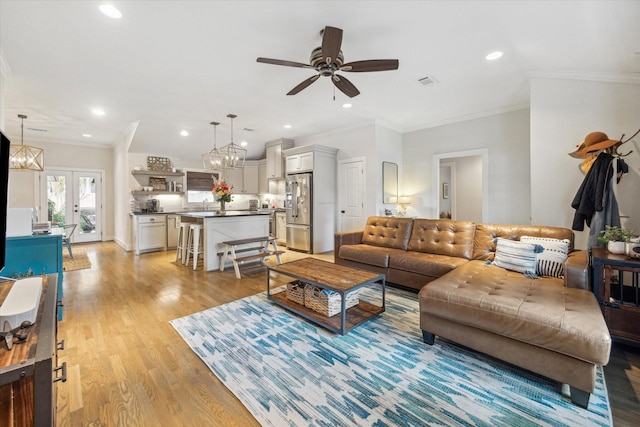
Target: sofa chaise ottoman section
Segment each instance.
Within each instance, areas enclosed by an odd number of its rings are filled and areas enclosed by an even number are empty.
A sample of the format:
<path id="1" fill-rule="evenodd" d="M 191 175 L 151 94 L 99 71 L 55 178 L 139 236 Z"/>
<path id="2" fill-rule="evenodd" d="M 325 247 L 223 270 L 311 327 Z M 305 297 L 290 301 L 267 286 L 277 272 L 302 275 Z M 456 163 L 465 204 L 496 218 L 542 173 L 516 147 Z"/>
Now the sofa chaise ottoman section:
<path id="1" fill-rule="evenodd" d="M 446 275 L 426 285 L 419 294 L 421 328 L 424 332 L 425 342 L 433 343 L 433 334 L 449 339 L 556 380 L 571 385 L 572 400 L 585 408 L 595 384 L 595 366 L 608 364 L 611 345 L 611 339 L 596 299 L 590 291 L 565 287 L 562 279 L 541 277 L 537 279 L 526 278 L 522 273 L 513 272 L 476 260 L 461 266 Z"/>

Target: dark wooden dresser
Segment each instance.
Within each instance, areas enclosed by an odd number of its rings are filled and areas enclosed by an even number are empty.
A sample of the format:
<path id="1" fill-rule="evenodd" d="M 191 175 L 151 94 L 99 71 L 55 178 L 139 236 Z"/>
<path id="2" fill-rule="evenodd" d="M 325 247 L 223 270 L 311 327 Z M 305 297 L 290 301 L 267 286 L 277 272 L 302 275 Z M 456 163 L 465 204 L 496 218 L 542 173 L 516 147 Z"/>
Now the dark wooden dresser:
<path id="1" fill-rule="evenodd" d="M 58 367 L 57 352 L 63 348 L 63 343 L 57 343 L 57 317 L 56 313 L 57 297 L 57 274 L 43 276 L 43 290 L 35 325 L 27 329 L 26 341 L 18 343 L 16 339 L 10 351 L 3 339 L 0 343 L 0 426 L 54 426 L 56 422 L 56 382 L 66 380 L 66 364 Z M 14 282 L 0 282 L 0 303 L 4 300 Z"/>
<path id="2" fill-rule="evenodd" d="M 625 255 L 610 254 L 605 248 L 592 247 L 593 281 L 593 290 L 600 303 L 603 313 L 611 335 L 615 340 L 640 347 L 640 260 L 631 258 Z"/>

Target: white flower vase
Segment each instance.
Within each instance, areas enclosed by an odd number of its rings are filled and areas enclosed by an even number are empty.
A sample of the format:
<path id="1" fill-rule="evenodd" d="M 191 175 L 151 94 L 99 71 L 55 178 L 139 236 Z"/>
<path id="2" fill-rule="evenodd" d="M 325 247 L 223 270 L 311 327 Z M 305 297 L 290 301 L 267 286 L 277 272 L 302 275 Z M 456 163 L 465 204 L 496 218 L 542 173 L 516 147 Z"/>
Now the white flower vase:
<path id="1" fill-rule="evenodd" d="M 607 245 L 607 249 L 610 253 L 615 254 L 625 254 L 626 247 L 625 242 L 619 241 L 608 241 Z"/>

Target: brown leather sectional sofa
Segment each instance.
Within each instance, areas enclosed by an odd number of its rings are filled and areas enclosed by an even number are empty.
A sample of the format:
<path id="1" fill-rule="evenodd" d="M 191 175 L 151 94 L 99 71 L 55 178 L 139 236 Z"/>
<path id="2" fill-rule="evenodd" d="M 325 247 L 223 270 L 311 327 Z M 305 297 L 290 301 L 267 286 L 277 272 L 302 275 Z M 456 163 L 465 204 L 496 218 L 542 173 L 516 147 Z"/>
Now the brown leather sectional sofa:
<path id="1" fill-rule="evenodd" d="M 424 342 L 433 345 L 435 335 L 455 342 L 569 385 L 571 389 L 571 399 L 580 406 L 587 407 L 590 394 L 594 390 L 597 365 L 607 365 L 610 356 L 611 339 L 597 301 L 589 289 L 587 252 L 573 250 L 574 234 L 570 229 L 542 226 L 487 224 L 449 220 L 382 217 L 370 217 L 363 231 L 339 233 L 335 235 L 335 263 L 385 274 L 388 283 L 419 291 L 420 321 Z M 570 253 L 565 265 L 564 278 L 548 277 L 530 278 L 522 274 L 491 265 L 496 248 L 495 237 L 517 240 L 522 236 L 570 239 Z"/>

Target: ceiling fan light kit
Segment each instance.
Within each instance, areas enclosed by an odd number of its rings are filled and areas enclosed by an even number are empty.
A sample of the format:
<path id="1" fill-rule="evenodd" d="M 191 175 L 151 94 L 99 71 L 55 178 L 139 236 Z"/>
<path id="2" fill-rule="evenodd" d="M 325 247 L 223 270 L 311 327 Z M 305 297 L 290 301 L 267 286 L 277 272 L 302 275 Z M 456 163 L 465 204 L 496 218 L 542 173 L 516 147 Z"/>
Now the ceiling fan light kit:
<path id="1" fill-rule="evenodd" d="M 317 74 L 303 81 L 289 91 L 286 95 L 294 95 L 305 89 L 321 77 L 330 77 L 334 86 L 349 97 L 355 97 L 360 93 L 353 83 L 341 75 L 336 74 L 336 72 L 367 72 L 397 70 L 400 62 L 396 59 L 382 59 L 355 61 L 350 63 L 344 63 L 344 56 L 341 48 L 343 29 L 327 26 L 322 32 L 322 45 L 312 51 L 309 64 L 261 57 L 257 58 L 257 62 L 292 67 L 316 69 Z"/>

